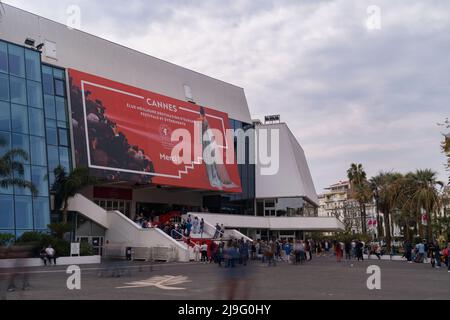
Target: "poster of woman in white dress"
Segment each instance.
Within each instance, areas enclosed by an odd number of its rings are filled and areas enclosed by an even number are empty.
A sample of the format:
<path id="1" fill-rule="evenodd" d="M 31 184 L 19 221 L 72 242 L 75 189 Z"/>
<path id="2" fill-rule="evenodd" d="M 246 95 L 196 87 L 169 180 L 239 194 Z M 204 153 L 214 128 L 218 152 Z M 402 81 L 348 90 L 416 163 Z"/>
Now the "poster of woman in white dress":
<path id="1" fill-rule="evenodd" d="M 203 159 L 205 163 L 207 174 L 211 187 L 216 188 L 221 190 L 226 189 L 230 189 L 239 187 L 231 179 L 226 167 L 223 163 L 217 163 L 215 153 L 219 147 L 216 142 L 213 132 L 210 127 L 207 118 L 204 107 L 200 107 L 200 120 L 202 124 L 201 126 L 202 148 Z"/>

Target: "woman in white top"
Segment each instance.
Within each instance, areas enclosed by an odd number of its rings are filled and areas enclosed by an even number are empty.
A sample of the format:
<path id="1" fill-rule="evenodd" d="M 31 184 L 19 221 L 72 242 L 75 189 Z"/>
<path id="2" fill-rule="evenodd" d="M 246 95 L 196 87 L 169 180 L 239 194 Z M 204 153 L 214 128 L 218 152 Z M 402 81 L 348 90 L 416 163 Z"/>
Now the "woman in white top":
<path id="1" fill-rule="evenodd" d="M 195 262 L 199 262 L 200 260 L 200 246 L 198 242 L 196 242 L 194 246 L 194 258 Z"/>

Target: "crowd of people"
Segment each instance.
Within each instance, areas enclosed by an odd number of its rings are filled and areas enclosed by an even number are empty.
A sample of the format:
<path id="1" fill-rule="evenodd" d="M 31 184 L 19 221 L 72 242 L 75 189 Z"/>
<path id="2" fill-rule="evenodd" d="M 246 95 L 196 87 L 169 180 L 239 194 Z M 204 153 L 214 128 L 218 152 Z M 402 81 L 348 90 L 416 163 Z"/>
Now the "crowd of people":
<path id="1" fill-rule="evenodd" d="M 189 214 L 186 218 L 181 219 L 181 222 L 178 222 L 173 218 L 169 220 L 164 223 L 154 223 L 152 218 L 147 218 L 142 214 L 140 214 L 135 217 L 134 222 L 139 226 L 143 228 L 159 228 L 167 234 L 173 238 L 177 240 L 185 239 L 189 242 L 189 238 L 193 235 L 196 237 L 202 238 L 205 231 L 205 222 L 203 218 L 193 217 Z M 225 228 L 223 224 L 219 225 L 218 222 L 215 227 L 215 231 L 212 239 L 220 239 L 224 238 Z"/>
<path id="2" fill-rule="evenodd" d="M 75 104 L 72 109 L 72 124 L 74 129 L 75 141 L 77 142 L 75 155 L 78 163 L 84 163 L 87 161 L 86 154 L 86 147 L 84 141 L 86 141 L 86 130 L 85 126 L 87 123 L 87 128 L 91 160 L 93 164 L 103 167 L 118 168 L 147 173 L 154 172 L 154 165 L 149 155 L 145 153 L 144 149 L 130 142 L 118 125 L 108 117 L 108 106 L 103 105 L 102 101 L 93 98 L 90 91 L 85 91 L 86 113 L 86 119 L 84 119 L 84 108 L 82 104 L 82 93 L 80 88 L 72 85 L 71 92 Z M 147 175 L 135 175 L 133 181 L 144 183 L 151 183 L 151 177 Z M 111 175 L 108 175 L 108 179 L 115 180 L 123 179 L 131 174 L 124 173 L 116 172 Z"/>
<path id="3" fill-rule="evenodd" d="M 215 241 L 211 241 L 209 245 L 205 242 L 197 242 L 194 247 L 195 261 L 201 261 L 204 263 L 215 263 L 221 266 L 234 268 L 237 264 L 246 265 L 250 261 L 258 261 L 269 266 L 275 266 L 280 262 L 284 262 L 294 264 L 302 264 L 313 259 L 314 252 L 319 252 L 323 245 L 312 240 L 305 241 L 301 240 L 288 241 L 284 240 L 272 240 L 268 241 L 264 240 L 250 241 L 243 238 L 239 240 L 235 239 L 231 239 L 227 241 L 221 241 L 217 244 Z M 327 242 L 324 247 L 331 249 L 331 244 Z"/>
<path id="4" fill-rule="evenodd" d="M 440 268 L 444 263 L 447 267 L 450 273 L 450 265 L 449 256 L 450 246 L 450 242 L 445 245 L 440 244 L 437 240 L 429 243 L 425 240 L 422 241 L 415 244 L 415 245 L 409 241 L 405 241 L 404 246 L 404 254 L 403 256 L 407 259 L 408 263 L 419 263 L 430 262 L 433 268 Z"/>

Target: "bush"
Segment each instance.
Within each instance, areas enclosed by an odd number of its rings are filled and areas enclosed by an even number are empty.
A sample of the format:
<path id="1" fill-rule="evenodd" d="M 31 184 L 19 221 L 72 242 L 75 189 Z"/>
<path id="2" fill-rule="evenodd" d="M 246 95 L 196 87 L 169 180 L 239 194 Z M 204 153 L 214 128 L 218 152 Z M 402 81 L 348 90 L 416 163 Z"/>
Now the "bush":
<path id="1" fill-rule="evenodd" d="M 6 246 L 10 244 L 15 238 L 15 236 L 11 234 L 0 234 L 0 246 Z"/>
<path id="2" fill-rule="evenodd" d="M 26 232 L 18 239 L 17 239 L 16 243 L 31 243 L 35 242 L 37 243 L 41 243 L 43 233 L 37 232 Z"/>
<path id="3" fill-rule="evenodd" d="M 72 225 L 67 223 L 53 223 L 49 225 L 48 226 L 51 231 L 52 235 L 54 235 L 56 238 L 63 239 L 64 235 L 72 230 Z"/>
<path id="4" fill-rule="evenodd" d="M 80 245 L 80 255 L 83 256 L 89 256 L 93 255 L 93 249 L 92 247 L 89 243 L 85 242 L 81 242 Z"/>
<path id="5" fill-rule="evenodd" d="M 34 232 L 26 232 L 18 239 L 16 243 L 21 246 L 29 245 L 32 249 L 33 257 L 39 257 L 41 249 L 46 248 L 50 245 L 54 248 L 58 257 L 66 256 L 70 256 L 70 242 L 67 241 L 46 233 Z M 85 242 L 80 242 L 80 256 L 88 256 L 93 255 L 93 248 L 89 243 Z M 14 235 L 10 235 L 0 234 L 0 244 L 4 243 L 9 243 L 10 240 L 14 239 Z"/>

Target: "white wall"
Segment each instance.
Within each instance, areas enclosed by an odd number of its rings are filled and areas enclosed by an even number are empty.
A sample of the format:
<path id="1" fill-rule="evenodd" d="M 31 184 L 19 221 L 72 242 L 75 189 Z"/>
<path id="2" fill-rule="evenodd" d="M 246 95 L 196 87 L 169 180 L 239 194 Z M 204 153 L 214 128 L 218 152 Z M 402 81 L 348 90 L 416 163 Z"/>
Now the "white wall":
<path id="1" fill-rule="evenodd" d="M 66 26 L 24 11 L 8 5 L 4 4 L 5 11 L 0 22 L 0 38 L 18 44 L 23 44 L 26 38 L 33 38 L 38 44 L 48 40 L 56 43 L 57 61 L 43 55 L 44 62 L 66 68 L 72 68 L 140 88 L 185 101 L 184 85 L 190 85 L 195 103 L 228 113 L 231 118 L 249 123 L 252 123 L 245 95 L 243 89 L 238 87 L 184 68 L 83 32 L 69 29 Z"/>
<path id="2" fill-rule="evenodd" d="M 116 212 L 108 212 L 108 219 L 110 227 L 106 232 L 105 239 L 108 243 L 108 246 L 125 248 L 128 247 L 141 247 L 145 248 L 152 247 L 171 247 L 176 249 L 178 258 L 177 261 L 185 262 L 189 261 L 189 252 L 187 246 L 175 240 L 159 229 L 155 228 L 147 229 L 143 229 L 136 225 L 135 223 L 119 212 L 115 211 Z"/>
<path id="3" fill-rule="evenodd" d="M 280 138 L 279 163 L 279 170 L 277 174 L 273 175 L 261 175 L 261 168 L 263 167 L 258 160 L 256 167 L 256 198 L 260 199 L 265 198 L 302 197 L 306 197 L 313 202 L 318 204 L 318 200 L 317 195 L 304 152 L 299 143 L 289 129 L 285 123 L 279 123 L 281 124 L 261 125 L 256 127 L 257 136 L 259 137 L 259 133 L 261 129 L 265 129 L 269 130 L 269 138 L 271 130 L 278 130 Z"/>
<path id="4" fill-rule="evenodd" d="M 73 211 L 78 212 L 82 214 L 91 220 L 95 222 L 106 229 L 110 227 L 109 221 L 108 219 L 108 215 L 106 211 L 84 196 L 78 193 L 75 197 L 69 199 L 69 203 L 68 207 L 69 211 Z"/>
<path id="5" fill-rule="evenodd" d="M 123 252 L 126 247 L 171 247 L 176 249 L 178 261 L 189 261 L 189 252 L 187 246 L 175 240 L 159 229 L 144 229 L 138 226 L 131 220 L 121 213 L 116 211 L 106 211 L 82 195 L 78 194 L 69 201 L 69 210 L 78 212 L 102 226 L 106 229 L 105 236 L 105 242 L 108 242 L 108 246 L 119 248 Z"/>
<path id="6" fill-rule="evenodd" d="M 246 228 L 261 229 L 284 230 L 325 231 L 340 231 L 344 230 L 344 226 L 338 219 L 330 217 L 260 217 L 252 216 L 230 215 L 222 214 L 200 213 L 195 213 L 199 218 L 203 218 L 211 224 L 214 225 L 217 223 L 221 224 L 223 223 L 225 227 L 232 228 Z"/>

